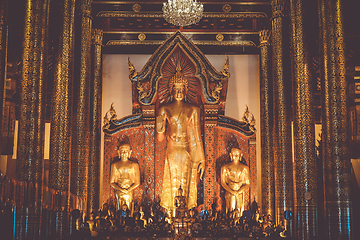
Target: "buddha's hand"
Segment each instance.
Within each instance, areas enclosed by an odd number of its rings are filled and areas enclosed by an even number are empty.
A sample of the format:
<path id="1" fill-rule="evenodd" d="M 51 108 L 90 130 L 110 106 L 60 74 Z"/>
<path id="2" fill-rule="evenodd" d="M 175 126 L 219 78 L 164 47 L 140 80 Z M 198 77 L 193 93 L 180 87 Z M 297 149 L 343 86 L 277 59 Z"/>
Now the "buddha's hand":
<path id="1" fill-rule="evenodd" d="M 198 170 L 197 168 L 198 173 L 200 173 L 200 179 L 202 180 L 203 179 L 203 175 L 205 166 L 205 161 L 201 161 L 198 166 Z"/>
<path id="2" fill-rule="evenodd" d="M 130 191 L 126 188 L 121 188 L 120 191 L 122 194 L 128 194 L 129 192 Z"/>
<path id="3" fill-rule="evenodd" d="M 157 116 L 156 121 L 156 129 L 158 133 L 164 133 L 165 131 L 165 117 L 164 113 L 161 113 L 161 114 Z"/>

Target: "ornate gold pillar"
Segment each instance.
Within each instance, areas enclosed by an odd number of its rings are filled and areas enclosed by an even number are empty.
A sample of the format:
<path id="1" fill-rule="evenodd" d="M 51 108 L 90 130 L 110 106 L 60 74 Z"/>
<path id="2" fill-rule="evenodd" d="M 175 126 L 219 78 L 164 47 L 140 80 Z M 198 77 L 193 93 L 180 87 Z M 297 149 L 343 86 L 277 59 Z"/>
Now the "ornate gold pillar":
<path id="1" fill-rule="evenodd" d="M 17 160 L 16 163 L 16 176 L 19 181 L 15 186 L 24 186 L 24 192 L 17 192 L 17 199 L 27 199 L 22 204 L 17 201 L 17 205 L 14 209 L 16 223 L 14 231 L 14 239 L 39 239 L 41 226 L 41 210 L 43 167 L 43 153 L 45 122 L 45 83 L 47 75 L 47 54 L 49 7 L 49 0 L 27 0 L 25 4 L 25 18 L 23 48 L 22 65 L 22 77 L 20 87 L 20 111 Z"/>
<path id="2" fill-rule="evenodd" d="M 314 110 L 313 86 L 311 58 L 308 45 L 309 41 L 309 37 L 308 33 L 311 33 L 306 24 L 305 18 L 309 18 L 306 6 L 312 1 L 305 0 L 290 0 L 291 34 L 293 73 L 293 96 L 294 120 L 293 124 L 294 138 L 294 210 L 295 232 L 296 237 L 300 239 L 314 239 L 318 237 L 317 204 L 317 180 L 315 146 L 315 108 Z"/>
<path id="3" fill-rule="evenodd" d="M 26 5 L 23 50 L 22 64 L 23 62 L 20 96 L 21 100 L 20 107 L 19 134 L 18 139 L 18 155 L 16 172 L 18 180 L 25 181 L 30 181 L 33 183 L 38 183 L 40 187 L 42 182 L 43 160 L 44 130 L 45 124 L 44 120 L 45 106 L 45 82 L 47 66 L 48 17 L 48 0 L 27 0 Z"/>
<path id="4" fill-rule="evenodd" d="M 74 85 L 74 103 L 75 101 L 73 132 L 72 147 L 73 145 L 71 168 L 71 184 L 70 189 L 73 194 L 84 197 L 87 196 L 88 173 L 90 134 L 90 101 L 91 69 L 91 14 L 91 0 L 81 0 L 80 3 L 81 27 L 79 36 L 80 36 L 80 57 L 79 61 L 80 71 L 76 76 L 76 81 Z"/>
<path id="5" fill-rule="evenodd" d="M 58 25 L 52 26 L 57 29 L 57 35 L 54 44 L 54 64 L 51 121 L 50 142 L 49 188 L 56 190 L 58 194 L 67 196 L 65 202 L 62 198 L 61 204 L 64 210 L 54 209 L 47 210 L 43 220 L 47 226 L 45 232 L 47 236 L 56 236 L 56 238 L 62 239 L 69 234 L 68 224 L 69 220 L 68 214 L 70 201 L 69 197 L 70 183 L 71 149 L 71 135 L 72 109 L 73 97 L 72 92 L 74 73 L 74 22 L 75 0 L 65 0 L 61 1 L 52 1 L 53 7 L 58 9 L 55 18 Z"/>
<path id="6" fill-rule="evenodd" d="M 51 125 L 50 146 L 49 187 L 56 190 L 69 191 L 71 148 L 71 130 L 72 96 L 73 75 L 74 53 L 74 22 L 75 0 L 65 0 L 55 6 L 59 8 L 57 19 L 58 18 L 59 25 L 57 26 L 58 34 L 55 45 L 54 78 L 52 97 Z"/>
<path id="7" fill-rule="evenodd" d="M 320 35 L 319 39 L 320 45 L 321 69 L 322 113 L 322 129 L 324 180 L 324 203 L 325 231 L 327 239 L 352 239 L 352 213 L 351 192 L 350 188 L 351 184 L 351 164 L 349 152 L 348 109 L 348 86 L 346 78 L 345 51 L 343 19 L 342 4 L 342 0 L 319 0 L 319 23 Z"/>
<path id="8" fill-rule="evenodd" d="M 91 124 L 90 147 L 89 169 L 88 182 L 88 197 L 87 199 L 88 207 L 87 207 L 90 211 L 99 209 L 100 177 L 100 159 L 101 143 L 102 117 L 101 113 L 102 107 L 102 76 L 101 72 L 102 66 L 102 48 L 103 32 L 99 29 L 95 29 L 93 35 L 93 62 L 93 72 L 92 95 L 92 111 Z"/>
<path id="9" fill-rule="evenodd" d="M 7 24 L 7 23 L 8 1 L 9 0 L 1 0 L 0 3 L 0 106 L 3 107 L 4 97 L 4 87 L 6 76 L 7 51 L 7 31 L 8 33 Z M 2 126 L 3 111 L 0 111 L 0 126 Z M 1 156 L 1 151 L 2 141 L 0 141 L 0 154 Z M 2 130 L 0 130 L 0 139 L 2 139 Z"/>
<path id="10" fill-rule="evenodd" d="M 275 209 L 276 223 L 279 224 L 282 222 L 287 225 L 287 229 L 292 232 L 290 221 L 284 222 L 284 211 L 293 211 L 293 175 L 291 125 L 291 85 L 290 62 L 288 58 L 289 49 L 287 44 L 288 40 L 287 35 L 288 31 L 287 26 L 287 18 L 285 18 L 285 0 L 272 0 L 271 2 L 273 15 L 272 19 L 272 23 L 273 69 L 273 134 L 274 166 L 275 188 Z"/>
<path id="11" fill-rule="evenodd" d="M 262 215 L 270 215 L 274 220 L 274 204 L 275 200 L 274 187 L 274 166 L 272 138 L 272 120 L 273 116 L 272 103 L 272 94 L 271 71 L 271 59 L 270 30 L 263 30 L 259 32 L 260 44 L 260 102 L 261 126 L 260 124 L 261 132 L 261 163 L 262 169 L 261 173 L 262 199 Z"/>

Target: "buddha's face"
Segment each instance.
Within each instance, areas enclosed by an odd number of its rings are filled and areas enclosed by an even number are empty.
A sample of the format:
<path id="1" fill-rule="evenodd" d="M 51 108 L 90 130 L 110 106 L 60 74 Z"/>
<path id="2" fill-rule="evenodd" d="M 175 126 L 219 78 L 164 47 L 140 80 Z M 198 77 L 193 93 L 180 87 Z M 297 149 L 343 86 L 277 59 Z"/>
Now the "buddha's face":
<path id="1" fill-rule="evenodd" d="M 180 83 L 175 83 L 173 87 L 172 94 L 175 100 L 178 101 L 182 101 L 184 99 L 185 95 L 185 89 L 184 84 Z"/>
<path id="2" fill-rule="evenodd" d="M 178 190 L 178 195 L 181 196 L 182 196 L 183 192 L 183 190 L 181 189 Z"/>
<path id="3" fill-rule="evenodd" d="M 126 204 L 122 205 L 122 211 L 127 211 L 128 208 Z"/>
<path id="4" fill-rule="evenodd" d="M 118 152 L 120 159 L 126 160 L 130 157 L 131 153 L 131 151 L 130 146 L 126 144 L 127 145 L 124 145 L 120 146 Z"/>
<path id="5" fill-rule="evenodd" d="M 242 156 L 242 154 L 240 150 L 236 148 L 233 148 L 231 151 L 230 155 L 231 159 L 233 162 L 237 162 L 240 161 L 240 160 Z"/>

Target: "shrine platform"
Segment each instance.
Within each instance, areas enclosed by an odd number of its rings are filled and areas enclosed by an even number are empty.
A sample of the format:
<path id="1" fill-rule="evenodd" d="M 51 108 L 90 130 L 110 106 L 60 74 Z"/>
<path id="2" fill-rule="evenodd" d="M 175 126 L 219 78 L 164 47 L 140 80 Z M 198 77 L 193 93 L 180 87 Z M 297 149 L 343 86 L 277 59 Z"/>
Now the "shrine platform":
<path id="1" fill-rule="evenodd" d="M 191 237 L 190 240 L 252 240 L 256 239 L 265 240 L 271 240 L 280 239 L 278 238 L 260 237 L 261 238 L 255 237 L 244 237 L 238 238 L 228 237 L 224 238 L 220 237 L 203 237 L 205 238 L 199 237 Z M 154 240 L 152 239 L 161 240 L 173 240 L 176 238 L 162 237 L 111 237 L 106 239 L 113 240 Z M 291 239 L 296 240 L 292 238 L 286 238 L 290 240 Z"/>

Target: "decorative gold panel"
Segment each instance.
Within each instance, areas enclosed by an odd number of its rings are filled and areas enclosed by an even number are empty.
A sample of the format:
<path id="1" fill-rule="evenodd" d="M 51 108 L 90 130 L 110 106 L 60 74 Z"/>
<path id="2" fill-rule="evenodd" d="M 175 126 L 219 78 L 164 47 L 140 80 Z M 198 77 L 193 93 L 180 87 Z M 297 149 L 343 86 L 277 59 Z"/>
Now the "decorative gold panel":
<path id="1" fill-rule="evenodd" d="M 162 12 L 137 12 L 115 11 L 100 11 L 96 16 L 96 17 L 103 18 L 122 18 L 126 17 L 143 18 L 162 18 L 163 16 Z M 232 12 L 228 13 L 205 13 L 203 14 L 203 18 L 265 18 L 267 17 L 265 13 L 261 12 Z"/>
<path id="2" fill-rule="evenodd" d="M 197 45 L 220 46 L 246 46 L 253 47 L 257 45 L 252 41 L 246 41 L 242 40 L 244 41 L 192 41 Z M 160 40 L 109 40 L 106 44 L 107 46 L 128 45 L 160 45 L 164 43 L 164 41 Z"/>

